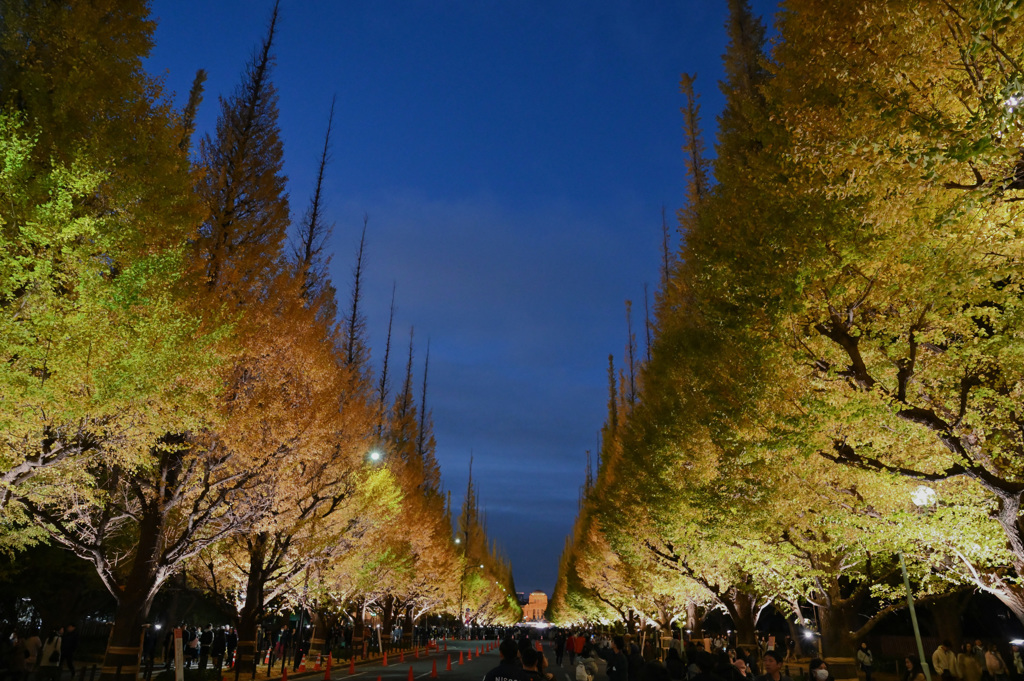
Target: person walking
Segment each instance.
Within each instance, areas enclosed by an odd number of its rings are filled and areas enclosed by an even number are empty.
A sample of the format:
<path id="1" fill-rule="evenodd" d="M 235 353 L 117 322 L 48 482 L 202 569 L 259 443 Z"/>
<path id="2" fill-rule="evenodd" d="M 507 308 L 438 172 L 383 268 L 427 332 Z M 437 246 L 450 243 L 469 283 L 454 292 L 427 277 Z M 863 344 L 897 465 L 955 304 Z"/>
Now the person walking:
<path id="1" fill-rule="evenodd" d="M 962 681 L 981 681 L 982 675 L 982 668 L 976 657 L 971 643 L 967 642 L 963 644 L 961 651 L 957 656 L 957 662 L 961 675 Z"/>
<path id="2" fill-rule="evenodd" d="M 599 655 L 604 658 L 607 664 L 606 672 L 609 681 L 629 681 L 629 664 L 625 652 L 625 643 L 624 639 L 621 635 L 617 635 L 612 638 L 611 647 L 599 650 Z"/>
<path id="3" fill-rule="evenodd" d="M 210 654 L 213 660 L 214 668 L 220 672 L 223 668 L 226 645 L 226 639 L 224 627 L 219 626 L 213 632 L 210 650 Z"/>
<path id="4" fill-rule="evenodd" d="M 927 681 L 920 661 L 916 655 L 908 655 L 905 659 L 905 665 L 906 671 L 904 677 L 904 681 Z"/>
<path id="5" fill-rule="evenodd" d="M 993 677 L 994 681 L 1008 681 L 1009 677 L 1009 673 L 1006 664 L 998 650 L 996 644 L 991 644 L 985 655 L 986 667 L 989 674 Z"/>
<path id="6" fill-rule="evenodd" d="M 212 624 L 207 624 L 207 626 L 201 630 L 199 636 L 198 669 L 203 670 L 207 669 L 213 638 L 213 629 Z"/>
<path id="7" fill-rule="evenodd" d="M 669 647 L 665 665 L 670 677 L 671 681 L 684 681 L 686 674 L 686 665 L 679 651 L 673 647 Z"/>
<path id="8" fill-rule="evenodd" d="M 32 630 L 24 642 L 26 650 L 28 654 L 25 660 L 25 666 L 27 675 L 31 677 L 36 668 L 39 657 L 40 657 L 43 643 L 39 635 L 38 630 Z"/>
<path id="9" fill-rule="evenodd" d="M 238 641 L 237 633 L 234 627 L 230 627 L 225 635 L 226 656 L 230 667 L 234 668 L 234 653 L 236 649 Z M 349 646 L 351 643 L 349 639 Z"/>
<path id="10" fill-rule="evenodd" d="M 556 635 L 554 640 L 555 648 L 555 661 L 558 666 L 562 666 L 564 654 L 566 646 L 566 636 L 563 631 L 559 631 Z"/>
<path id="11" fill-rule="evenodd" d="M 518 645 L 514 639 L 506 638 L 499 645 L 500 660 L 498 665 L 487 672 L 483 677 L 483 681 L 525 681 L 522 670 L 517 663 L 519 652 Z"/>
<path id="12" fill-rule="evenodd" d="M 862 641 L 856 655 L 856 659 L 859 667 L 865 676 L 865 681 L 872 681 L 873 661 L 873 655 L 866 642 Z"/>
<path id="13" fill-rule="evenodd" d="M 37 664 L 37 678 L 43 681 L 59 681 L 61 666 L 61 662 L 62 628 L 52 632 L 47 638 L 42 647 Z"/>
<path id="14" fill-rule="evenodd" d="M 934 652 L 932 656 L 932 668 L 936 676 L 940 677 L 945 681 L 953 681 L 960 678 L 956 657 L 952 649 L 952 645 L 948 640 L 944 640 Z"/>
<path id="15" fill-rule="evenodd" d="M 61 662 L 70 672 L 73 680 L 75 674 L 74 657 L 78 645 L 79 635 L 75 623 L 68 623 L 64 629 L 61 648 Z"/>
<path id="16" fill-rule="evenodd" d="M 7 663 L 9 678 L 13 681 L 23 681 L 27 678 L 26 661 L 28 654 L 25 644 L 25 640 L 21 632 L 14 632 L 12 642 Z"/>

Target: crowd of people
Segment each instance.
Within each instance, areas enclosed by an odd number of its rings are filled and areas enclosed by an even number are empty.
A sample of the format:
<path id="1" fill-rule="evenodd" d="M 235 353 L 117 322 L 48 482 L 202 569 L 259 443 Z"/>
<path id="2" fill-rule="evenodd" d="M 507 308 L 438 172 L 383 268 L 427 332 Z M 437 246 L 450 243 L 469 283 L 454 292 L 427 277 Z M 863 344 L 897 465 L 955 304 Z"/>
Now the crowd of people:
<path id="1" fill-rule="evenodd" d="M 965 641 L 957 650 L 950 641 L 946 640 L 939 645 L 931 656 L 931 669 L 933 681 L 1010 681 L 1024 679 L 1024 662 L 1021 645 L 1011 643 L 1010 652 L 1011 659 L 1009 665 L 995 644 L 984 645 L 981 640 Z M 906 672 L 905 681 L 924 681 L 925 675 L 921 662 L 916 655 L 909 655 L 905 661 Z"/>
<path id="2" fill-rule="evenodd" d="M 48 631 L 44 637 L 38 630 L 14 631 L 0 637 L 0 660 L 8 678 L 12 681 L 59 681 L 62 670 L 68 668 L 73 678 L 75 671 L 74 660 L 78 642 L 78 631 L 73 623 Z"/>
<path id="3" fill-rule="evenodd" d="M 678 637 L 672 639 L 662 661 L 623 636 L 609 636 L 558 630 L 551 637 L 555 666 L 564 668 L 567 660 L 572 681 L 596 681 L 599 671 L 599 661 L 604 660 L 607 681 L 792 681 L 787 673 L 798 660 L 794 645 L 785 640 L 776 645 L 773 637 L 759 639 L 756 646 L 730 646 L 726 636 L 713 637 L 705 648 L 704 640 L 683 643 Z M 965 643 L 956 650 L 948 640 L 939 645 L 930 658 L 931 681 L 1024 681 L 1024 660 L 1022 646 L 1012 644 L 1008 663 L 995 644 L 984 645 L 978 640 Z M 502 662 L 485 677 L 484 681 L 551 681 L 553 675 L 547 672 L 548 661 L 543 652 L 536 650 L 525 634 L 516 639 L 508 638 L 501 645 Z M 872 681 L 876 668 L 875 654 L 866 642 L 861 642 L 853 659 L 859 676 L 865 681 Z M 793 667 L 809 681 L 835 681 L 828 662 L 815 656 L 806 664 Z M 900 681 L 927 681 L 919 656 L 911 655 L 904 659 L 905 671 Z"/>

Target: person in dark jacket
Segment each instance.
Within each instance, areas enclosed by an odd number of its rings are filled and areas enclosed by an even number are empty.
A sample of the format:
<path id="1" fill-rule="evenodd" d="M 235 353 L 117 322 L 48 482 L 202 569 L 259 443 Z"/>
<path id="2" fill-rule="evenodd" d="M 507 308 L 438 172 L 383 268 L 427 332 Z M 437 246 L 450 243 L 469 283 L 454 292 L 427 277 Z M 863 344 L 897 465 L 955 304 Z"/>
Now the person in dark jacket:
<path id="1" fill-rule="evenodd" d="M 629 681 L 629 663 L 624 653 L 625 643 L 622 636 L 617 635 L 613 637 L 611 647 L 602 649 L 598 651 L 600 656 L 606 661 L 607 665 L 606 671 L 609 681 Z"/>
<path id="2" fill-rule="evenodd" d="M 228 663 L 232 668 L 234 665 L 234 655 L 238 642 L 238 636 L 234 627 L 230 627 L 225 635 L 226 654 Z M 349 647 L 351 644 L 350 639 L 349 641 Z"/>
<path id="3" fill-rule="evenodd" d="M 667 655 L 666 664 L 665 664 L 669 677 L 673 681 L 683 681 L 686 677 L 686 665 L 677 648 L 669 647 Z"/>
<path id="4" fill-rule="evenodd" d="M 559 631 L 554 639 L 555 649 L 555 661 L 557 665 L 562 666 L 564 654 L 566 647 L 566 635 L 564 631 Z"/>
<path id="5" fill-rule="evenodd" d="M 79 637 L 76 627 L 74 623 L 66 625 L 62 639 L 61 650 L 61 663 L 68 668 L 73 678 L 75 673 L 73 658 L 78 645 Z"/>
<path id="6" fill-rule="evenodd" d="M 213 639 L 213 629 L 212 624 L 208 624 L 199 634 L 199 670 L 206 670 Z"/>
<path id="7" fill-rule="evenodd" d="M 217 627 L 213 632 L 213 639 L 211 644 L 210 653 L 213 659 L 214 667 L 220 671 L 223 667 L 226 644 L 225 632 L 223 627 Z"/>
<path id="8" fill-rule="evenodd" d="M 640 652 L 639 646 L 632 642 L 629 646 L 628 664 L 629 668 L 629 681 L 638 681 L 642 667 L 644 666 L 644 659 Z"/>
<path id="9" fill-rule="evenodd" d="M 488 671 L 483 677 L 483 681 L 524 681 L 523 670 L 518 664 L 519 648 L 514 638 L 503 639 L 499 646 L 500 661 L 498 666 Z"/>
<path id="10" fill-rule="evenodd" d="M 792 681 L 789 677 L 781 672 L 784 658 L 783 654 L 777 651 L 766 651 L 763 657 L 763 661 L 765 672 L 762 676 L 758 677 L 757 681 Z"/>

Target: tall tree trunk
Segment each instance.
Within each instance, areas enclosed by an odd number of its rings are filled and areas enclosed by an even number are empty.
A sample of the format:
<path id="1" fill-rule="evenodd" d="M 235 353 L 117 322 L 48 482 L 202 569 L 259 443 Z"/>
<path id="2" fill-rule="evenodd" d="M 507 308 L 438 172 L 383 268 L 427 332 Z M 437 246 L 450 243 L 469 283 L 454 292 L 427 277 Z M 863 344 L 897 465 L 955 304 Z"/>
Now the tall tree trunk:
<path id="1" fill-rule="evenodd" d="M 854 609 L 848 601 L 840 603 L 835 602 L 829 607 L 817 607 L 819 621 L 822 650 L 823 654 L 833 657 L 848 657 L 853 655 L 855 651 L 855 643 L 852 636 Z"/>
<path id="2" fill-rule="evenodd" d="M 365 609 L 365 601 L 362 599 L 357 599 L 354 604 L 352 643 L 353 654 L 358 654 L 364 657 L 366 652 L 365 629 L 364 613 Z"/>
<path id="3" fill-rule="evenodd" d="M 381 617 L 381 634 L 382 648 L 386 651 L 390 650 L 390 644 L 395 618 L 395 601 L 394 597 L 389 595 L 384 599 Z"/>
<path id="4" fill-rule="evenodd" d="M 163 528 L 161 514 L 151 507 L 144 510 L 139 525 L 139 534 L 135 558 L 130 572 L 117 599 L 118 603 L 101 670 L 100 681 L 114 681 L 119 678 L 134 678 L 138 675 L 141 654 L 142 628 L 148 615 L 159 577 L 156 568 L 160 550 L 160 542 Z"/>
<path id="5" fill-rule="evenodd" d="M 732 620 L 738 644 L 756 644 L 756 598 L 735 588 L 731 588 L 721 600 Z"/>
<path id="6" fill-rule="evenodd" d="M 308 658 L 311 662 L 324 653 L 325 643 L 327 635 L 328 625 L 325 618 L 319 610 L 313 609 L 310 614 L 311 620 L 313 625 L 308 654 Z"/>
<path id="7" fill-rule="evenodd" d="M 697 604 L 692 600 L 687 602 L 687 626 L 690 630 L 690 637 L 694 639 L 703 639 L 702 625 L 703 617 L 702 608 L 698 608 Z"/>
<path id="8" fill-rule="evenodd" d="M 411 648 L 413 644 L 413 629 L 414 625 L 413 616 L 413 606 L 410 605 L 405 606 L 405 611 L 403 629 L 403 640 L 402 645 L 406 648 Z"/>
<path id="9" fill-rule="evenodd" d="M 261 533 L 252 538 L 250 554 L 250 562 L 244 602 L 238 613 L 237 630 L 238 636 L 236 678 L 245 670 L 249 674 L 256 663 L 256 637 L 259 618 L 262 613 L 263 603 L 263 582 L 262 575 L 264 567 L 266 544 L 267 539 L 265 534 Z M 273 641 L 269 640 L 269 645 L 273 646 Z"/>
<path id="10" fill-rule="evenodd" d="M 971 595 L 969 591 L 964 590 L 953 593 L 932 603 L 928 607 L 935 621 L 937 635 L 940 640 L 947 640 L 953 642 L 958 642 L 962 640 L 963 629 L 962 624 L 962 617 L 967 608 Z"/>

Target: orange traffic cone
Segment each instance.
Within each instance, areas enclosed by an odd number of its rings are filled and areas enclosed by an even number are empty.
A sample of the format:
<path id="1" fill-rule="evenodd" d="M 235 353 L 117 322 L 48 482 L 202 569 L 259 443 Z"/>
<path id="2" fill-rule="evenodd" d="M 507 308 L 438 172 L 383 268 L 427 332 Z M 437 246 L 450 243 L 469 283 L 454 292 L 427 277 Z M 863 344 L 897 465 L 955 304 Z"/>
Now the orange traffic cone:
<path id="1" fill-rule="evenodd" d="M 432 664 L 431 678 L 437 678 L 438 676 L 437 668 L 436 664 L 436 660 L 434 660 Z"/>
<path id="2" fill-rule="evenodd" d="M 473 658 L 473 652 L 471 648 L 467 653 L 467 658 L 466 656 L 467 661 L 471 661 Z"/>
<path id="3" fill-rule="evenodd" d="M 464 652 L 460 650 L 459 655 L 459 663 L 457 664 L 461 665 L 464 664 L 463 653 Z"/>
<path id="4" fill-rule="evenodd" d="M 237 648 L 233 653 L 230 667 L 233 669 L 236 663 L 237 659 Z"/>
<path id="5" fill-rule="evenodd" d="M 404 651 L 400 651 L 400 663 L 404 663 Z"/>
<path id="6" fill-rule="evenodd" d="M 444 651 L 447 652 L 447 641 L 445 638 L 444 645 Z"/>
<path id="7" fill-rule="evenodd" d="M 419 659 L 419 651 L 418 647 L 417 647 L 414 652 L 414 657 L 417 659 Z"/>
<path id="8" fill-rule="evenodd" d="M 354 654 L 351 659 L 350 657 L 349 674 L 351 675 L 355 674 L 355 659 Z M 329 663 L 330 665 L 330 661 L 329 659 Z"/>
<path id="9" fill-rule="evenodd" d="M 263 663 L 263 664 L 268 665 L 270 662 L 271 649 L 269 647 Z"/>
<path id="10" fill-rule="evenodd" d="M 330 652 L 327 657 L 324 673 L 324 681 L 330 681 L 331 676 L 332 658 Z"/>
<path id="11" fill-rule="evenodd" d="M 478 644 L 477 648 L 477 652 L 476 653 L 478 658 L 481 654 L 481 648 Z"/>
<path id="12" fill-rule="evenodd" d="M 287 681 L 287 667 L 285 664 L 282 668 L 282 674 L 281 681 Z"/>
<path id="13" fill-rule="evenodd" d="M 387 657 L 387 653 L 386 651 L 383 653 L 382 666 L 388 666 Z"/>
<path id="14" fill-rule="evenodd" d="M 414 677 L 413 668 L 411 665 L 409 668 L 408 677 L 408 681 L 414 681 Z"/>
<path id="15" fill-rule="evenodd" d="M 446 671 L 452 671 L 451 655 L 452 654 L 448 654 L 447 656 Z"/>
<path id="16" fill-rule="evenodd" d="M 298 671 L 299 672 L 301 673 L 306 671 L 306 657 L 305 652 L 302 657 Z"/>
<path id="17" fill-rule="evenodd" d="M 318 653 L 314 666 L 314 671 L 318 671 L 317 672 L 322 670 L 322 655 Z"/>

